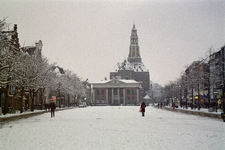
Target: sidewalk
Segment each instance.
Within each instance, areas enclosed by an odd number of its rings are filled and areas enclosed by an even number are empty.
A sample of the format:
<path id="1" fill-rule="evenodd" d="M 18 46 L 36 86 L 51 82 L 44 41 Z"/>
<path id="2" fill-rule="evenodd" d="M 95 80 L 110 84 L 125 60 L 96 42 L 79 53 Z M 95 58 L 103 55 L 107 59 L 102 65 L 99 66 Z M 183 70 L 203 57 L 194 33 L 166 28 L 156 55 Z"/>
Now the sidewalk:
<path id="1" fill-rule="evenodd" d="M 191 109 L 189 106 L 188 109 L 184 108 L 174 108 L 173 110 L 173 107 L 167 106 L 166 106 L 161 109 L 163 109 L 171 111 L 174 111 L 184 113 L 193 115 L 197 115 L 206 117 L 210 117 L 215 118 L 222 119 L 221 116 L 221 111 L 223 110 L 219 109 L 218 108 L 217 112 L 213 111 L 214 112 L 210 112 L 209 113 L 208 108 L 201 108 L 200 110 L 196 109 Z M 157 106 L 155 106 L 156 108 L 160 109 L 162 108 L 158 108 Z"/>
<path id="2" fill-rule="evenodd" d="M 18 111 L 17 113 L 11 114 L 7 114 L 5 115 L 1 114 L 0 117 L 0 122 L 6 121 L 9 120 L 19 119 L 28 117 L 36 115 L 39 115 L 45 113 L 49 113 L 52 111 L 47 111 L 44 109 L 42 110 L 34 110 L 33 112 L 29 111 L 24 111 L 26 112 L 21 113 Z M 56 108 L 55 112 L 56 111 L 60 111 L 68 109 L 78 108 L 76 107 L 67 107 L 65 108 Z"/>

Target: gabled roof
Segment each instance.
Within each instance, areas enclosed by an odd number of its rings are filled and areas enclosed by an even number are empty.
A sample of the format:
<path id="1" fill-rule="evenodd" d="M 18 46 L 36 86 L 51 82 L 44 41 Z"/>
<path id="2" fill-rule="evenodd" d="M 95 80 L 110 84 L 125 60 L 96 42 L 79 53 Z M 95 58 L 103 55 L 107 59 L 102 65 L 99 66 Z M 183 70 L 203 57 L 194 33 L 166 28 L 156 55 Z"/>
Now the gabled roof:
<path id="1" fill-rule="evenodd" d="M 142 99 L 149 99 L 151 98 L 147 95 Z"/>

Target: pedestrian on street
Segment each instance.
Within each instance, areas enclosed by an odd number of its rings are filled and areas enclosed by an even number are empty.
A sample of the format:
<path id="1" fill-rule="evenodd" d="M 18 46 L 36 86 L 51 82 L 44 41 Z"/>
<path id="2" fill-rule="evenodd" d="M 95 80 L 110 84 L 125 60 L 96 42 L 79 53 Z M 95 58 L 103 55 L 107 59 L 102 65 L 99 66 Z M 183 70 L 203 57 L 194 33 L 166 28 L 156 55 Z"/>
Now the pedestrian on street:
<path id="1" fill-rule="evenodd" d="M 48 105 L 50 105 L 51 113 L 51 117 L 55 117 L 55 111 L 56 107 L 54 101 L 53 103 L 53 99 L 50 104 Z"/>
<path id="2" fill-rule="evenodd" d="M 144 117 L 146 104 L 145 104 L 144 100 L 141 105 L 142 116 Z"/>

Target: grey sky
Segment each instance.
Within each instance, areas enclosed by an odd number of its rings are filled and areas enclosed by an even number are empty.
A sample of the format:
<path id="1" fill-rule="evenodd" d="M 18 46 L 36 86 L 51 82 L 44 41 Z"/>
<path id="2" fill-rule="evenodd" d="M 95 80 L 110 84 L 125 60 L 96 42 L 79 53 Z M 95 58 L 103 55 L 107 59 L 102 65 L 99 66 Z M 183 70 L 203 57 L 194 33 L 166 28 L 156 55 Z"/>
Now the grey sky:
<path id="1" fill-rule="evenodd" d="M 91 82 L 100 81 L 105 77 L 109 78 L 109 73 L 114 70 L 115 63 L 124 61 L 128 57 L 131 31 L 134 22 L 135 23 L 139 39 L 140 53 L 144 64 L 150 73 L 150 79 L 154 82 L 164 85 L 170 81 L 173 81 L 180 76 L 181 71 L 185 69 L 184 66 L 188 65 L 206 55 L 210 47 L 213 47 L 214 51 L 218 51 L 225 43 L 225 1 L 221 0 L 191 0 L 118 0 L 114 1 L 100 0 L 91 1 L 85 0 L 47 0 L 43 1 L 37 0 L 23 0 L 19 1 L 0 0 L 0 19 L 7 17 L 7 23 L 11 23 L 11 28 L 13 28 L 13 24 L 17 24 L 18 28 L 19 38 L 21 46 L 27 46 L 34 45 L 35 41 L 42 40 L 43 44 L 43 53 L 51 62 L 55 62 L 63 68 L 71 70 L 79 76 L 84 79 L 88 78 Z"/>

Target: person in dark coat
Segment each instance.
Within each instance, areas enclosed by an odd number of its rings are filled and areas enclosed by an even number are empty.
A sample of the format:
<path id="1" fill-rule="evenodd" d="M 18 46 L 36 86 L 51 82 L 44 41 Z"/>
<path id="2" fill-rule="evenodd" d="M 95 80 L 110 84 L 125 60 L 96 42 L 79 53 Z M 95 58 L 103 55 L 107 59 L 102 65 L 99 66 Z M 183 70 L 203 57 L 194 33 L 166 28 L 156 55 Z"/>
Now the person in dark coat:
<path id="1" fill-rule="evenodd" d="M 51 113 L 51 117 L 54 117 L 55 115 L 55 111 L 56 107 L 54 101 L 53 103 L 53 99 L 50 104 L 48 105 L 50 105 Z"/>
<path id="2" fill-rule="evenodd" d="M 141 108 L 140 108 L 142 111 L 142 115 L 143 117 L 145 113 L 145 109 L 146 105 L 144 101 L 143 101 L 141 105 Z"/>

